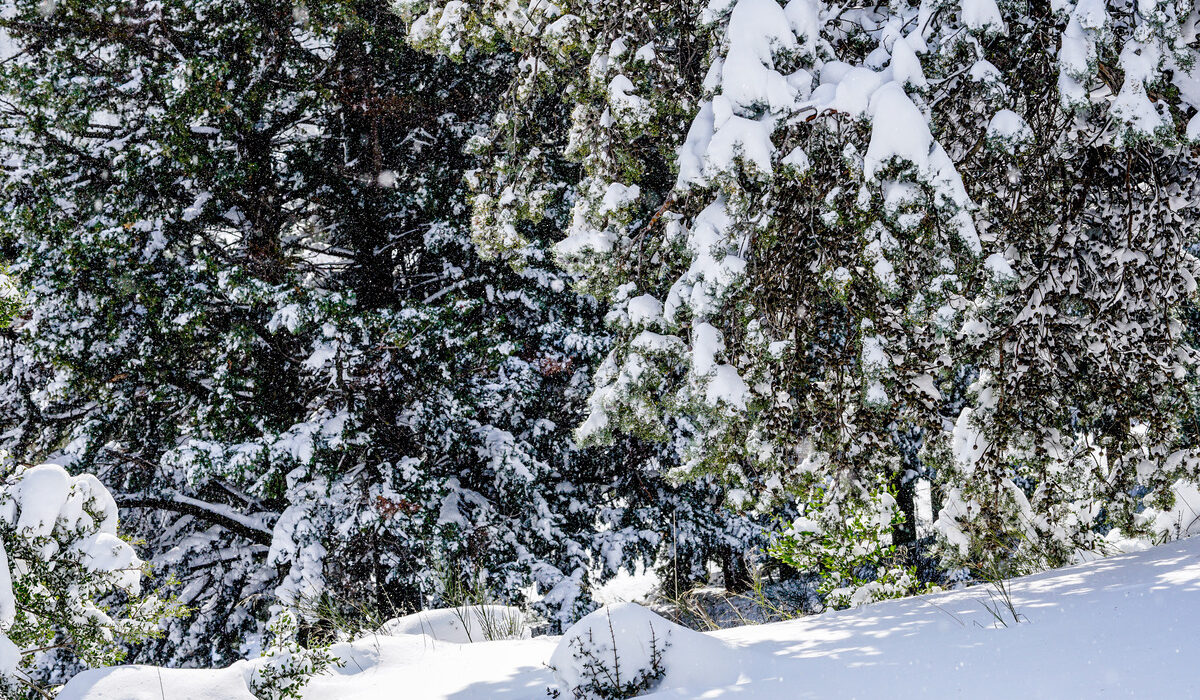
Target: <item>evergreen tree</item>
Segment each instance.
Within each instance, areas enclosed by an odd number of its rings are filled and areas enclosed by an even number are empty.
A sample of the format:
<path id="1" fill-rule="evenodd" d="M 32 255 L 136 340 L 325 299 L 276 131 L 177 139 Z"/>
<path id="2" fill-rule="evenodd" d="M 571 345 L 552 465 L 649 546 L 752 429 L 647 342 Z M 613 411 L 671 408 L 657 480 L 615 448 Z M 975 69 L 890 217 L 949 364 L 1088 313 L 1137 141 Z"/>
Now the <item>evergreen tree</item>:
<path id="1" fill-rule="evenodd" d="M 540 4 L 526 11 L 500 3 L 402 4 L 415 39 L 451 55 L 468 40 L 485 46 L 499 33 L 525 57 L 511 92 L 521 106 L 553 93 L 572 107 L 570 129 L 518 105 L 495 121 L 493 166 L 477 200 L 476 233 L 500 253 L 523 243 L 510 222 L 537 216 L 538 193 L 549 187 L 573 192 L 574 216 L 556 252 L 612 308 L 608 318 L 619 341 L 599 370 L 581 438 L 601 443 L 622 432 L 667 439 L 680 419 L 688 425 L 686 473 L 719 473 L 742 503 L 794 498 L 803 513 L 774 549 L 784 560 L 820 574 L 835 604 L 913 591 L 916 571 L 896 546 L 916 547 L 914 478 L 933 479 L 938 493 L 942 564 L 989 576 L 1065 562 L 1105 547 L 1101 537 L 1162 536 L 1149 513 L 1166 513 L 1182 478 L 1195 476 L 1194 446 L 1179 428 L 1191 419 L 1188 387 L 1196 358 L 1183 338 L 1180 314 L 1195 290 L 1196 261 L 1186 250 L 1196 219 L 1197 10 L 1186 1 L 997 3 L 992 0 L 908 0 L 858 7 L 807 0 L 716 0 L 707 4 Z M 536 166 L 546 160 L 547 141 L 583 166 L 579 179 L 553 183 Z"/>
<path id="2" fill-rule="evenodd" d="M 139 657 L 173 665 L 216 665 L 262 649 L 269 610 L 290 605 L 306 618 L 301 635 L 320 633 L 320 620 L 366 610 L 381 616 L 454 601 L 453 592 L 468 588 L 501 601 L 520 601 L 532 584 L 538 606 L 555 627 L 592 608 L 590 589 L 621 567 L 652 564 L 669 547 L 690 572 L 760 530 L 745 517 L 696 512 L 690 504 L 711 485 L 668 486 L 654 465 L 673 461 L 672 452 L 625 439 L 608 449 L 580 450 L 570 437 L 590 390 L 590 371 L 608 347 L 595 299 L 578 295 L 547 255 L 553 225 L 526 226 L 516 265 L 480 259 L 469 236 L 467 187 L 480 163 L 463 149 L 495 121 L 494 107 L 519 67 L 513 57 L 465 50 L 451 60 L 412 50 L 402 20 L 378 0 L 97 2 L 29 0 L 0 18 L 16 54 L 3 66 L 5 191 L 2 243 L 25 303 L 4 341 L 10 402 L 4 405 L 4 443 L 21 457 L 55 453 L 112 487 L 133 534 L 146 540 L 157 575 L 178 578 L 182 600 L 195 608 Z"/>

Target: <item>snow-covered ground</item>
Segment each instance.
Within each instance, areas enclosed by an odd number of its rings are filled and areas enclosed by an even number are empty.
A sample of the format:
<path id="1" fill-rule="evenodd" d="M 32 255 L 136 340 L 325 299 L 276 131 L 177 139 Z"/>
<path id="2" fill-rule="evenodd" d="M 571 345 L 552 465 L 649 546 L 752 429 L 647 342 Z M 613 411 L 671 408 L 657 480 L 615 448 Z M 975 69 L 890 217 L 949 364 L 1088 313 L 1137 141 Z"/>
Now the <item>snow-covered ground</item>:
<path id="1" fill-rule="evenodd" d="M 652 624 L 658 637 L 671 640 L 663 653 L 664 677 L 647 698 L 735 698 L 739 700 L 794 700 L 798 698 L 1000 698 L 1195 697 L 1200 690 L 1196 661 L 1200 646 L 1200 537 L 1013 581 L 1010 590 L 1020 621 L 999 625 L 986 607 L 995 604 L 987 586 L 887 602 L 790 621 L 702 634 L 674 626 L 635 605 L 625 604 L 589 616 L 574 633 L 592 623 L 602 645 L 615 638 L 628 675 L 636 665 Z M 348 662 L 337 672 L 314 680 L 303 695 L 306 700 L 512 700 L 540 698 L 558 681 L 548 665 L 553 654 L 561 678 L 570 676 L 568 646 L 551 637 L 457 644 L 423 634 L 379 635 L 335 648 Z M 242 662 L 224 670 L 198 671 L 127 667 L 89 671 L 72 680 L 59 697 L 63 700 L 203 699 L 252 700 L 246 684 L 255 662 Z"/>

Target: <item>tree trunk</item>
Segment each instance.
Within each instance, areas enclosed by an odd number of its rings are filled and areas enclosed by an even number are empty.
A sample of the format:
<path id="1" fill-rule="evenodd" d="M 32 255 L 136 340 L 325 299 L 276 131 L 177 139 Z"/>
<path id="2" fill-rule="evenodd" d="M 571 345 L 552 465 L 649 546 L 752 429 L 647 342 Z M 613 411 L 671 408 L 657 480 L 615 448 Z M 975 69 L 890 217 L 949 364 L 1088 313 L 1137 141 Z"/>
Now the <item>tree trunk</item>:
<path id="1" fill-rule="evenodd" d="M 895 489 L 897 505 L 903 517 L 903 522 L 896 525 L 893 531 L 893 542 L 898 548 L 902 548 L 910 553 L 914 550 L 916 542 L 917 519 L 916 504 L 916 477 L 905 478 L 906 473 L 911 473 L 910 470 L 901 470 L 893 478 L 893 485 Z"/>
<path id="2" fill-rule="evenodd" d="M 752 587 L 752 576 L 744 556 L 730 547 L 722 549 L 721 560 L 721 566 L 725 590 L 730 593 L 744 593 Z"/>

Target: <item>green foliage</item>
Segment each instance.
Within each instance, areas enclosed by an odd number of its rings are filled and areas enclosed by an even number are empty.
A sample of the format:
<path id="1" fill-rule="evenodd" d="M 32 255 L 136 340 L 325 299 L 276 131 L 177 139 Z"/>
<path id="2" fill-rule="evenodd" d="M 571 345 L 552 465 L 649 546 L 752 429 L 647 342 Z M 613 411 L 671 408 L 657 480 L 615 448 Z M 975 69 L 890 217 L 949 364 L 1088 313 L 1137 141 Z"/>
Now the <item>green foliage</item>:
<path id="1" fill-rule="evenodd" d="M 330 654 L 328 645 L 302 646 L 295 640 L 298 630 L 296 621 L 291 612 L 284 611 L 277 616 L 269 629 L 275 641 L 256 665 L 250 685 L 252 693 L 261 700 L 300 700 L 302 692 L 313 676 L 318 675 L 332 667 L 340 667 L 346 661 Z"/>
<path id="2" fill-rule="evenodd" d="M 818 592 L 828 607 L 839 609 L 890 598 L 919 594 L 931 590 L 928 583 L 920 581 L 916 568 L 893 540 L 893 534 L 903 522 L 905 516 L 896 506 L 894 497 L 886 493 L 872 501 L 836 499 L 825 493 L 817 493 L 815 503 L 829 503 L 824 510 L 814 506 L 772 542 L 769 551 L 772 557 L 800 571 L 814 573 L 819 577 Z"/>
<path id="3" fill-rule="evenodd" d="M 7 274 L 7 268 L 0 263 L 0 330 L 8 328 L 17 316 L 20 309 L 19 295 L 17 281 Z"/>

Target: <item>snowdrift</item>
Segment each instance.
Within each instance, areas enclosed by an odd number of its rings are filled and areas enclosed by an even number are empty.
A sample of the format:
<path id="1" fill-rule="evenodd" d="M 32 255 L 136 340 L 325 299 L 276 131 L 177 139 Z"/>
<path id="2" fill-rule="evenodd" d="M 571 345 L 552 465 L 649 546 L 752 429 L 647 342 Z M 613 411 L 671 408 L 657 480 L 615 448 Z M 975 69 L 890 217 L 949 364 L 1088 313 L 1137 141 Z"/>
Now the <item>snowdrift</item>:
<path id="1" fill-rule="evenodd" d="M 527 638 L 531 636 L 531 632 L 525 622 L 523 611 L 515 607 L 492 605 L 485 605 L 424 611 L 390 620 L 380 627 L 379 634 L 390 636 L 398 636 L 408 634 L 422 634 L 438 641 L 461 643 L 469 643 L 514 638 Z"/>
<path id="2" fill-rule="evenodd" d="M 1020 621 L 999 622 L 991 612 L 995 591 L 985 586 L 882 603 L 785 622 L 701 634 L 676 626 L 631 603 L 604 609 L 585 618 L 561 638 L 548 637 L 472 643 L 445 642 L 427 634 L 378 634 L 334 648 L 347 663 L 338 671 L 315 679 L 305 691 L 304 700 L 517 700 L 545 698 L 547 687 L 559 687 L 568 698 L 581 673 L 570 642 L 589 633 L 602 659 L 613 643 L 628 670 L 648 662 L 651 638 L 670 640 L 661 657 L 664 671 L 644 698 L 735 698 L 739 700 L 794 700 L 800 698 L 940 698 L 1191 697 L 1197 690 L 1194 660 L 1200 650 L 1200 539 L 1196 538 L 1010 582 L 1012 601 Z M 211 671 L 126 667 L 88 671 L 74 678 L 59 697 L 63 700 L 251 699 L 245 685 L 255 661 Z"/>

